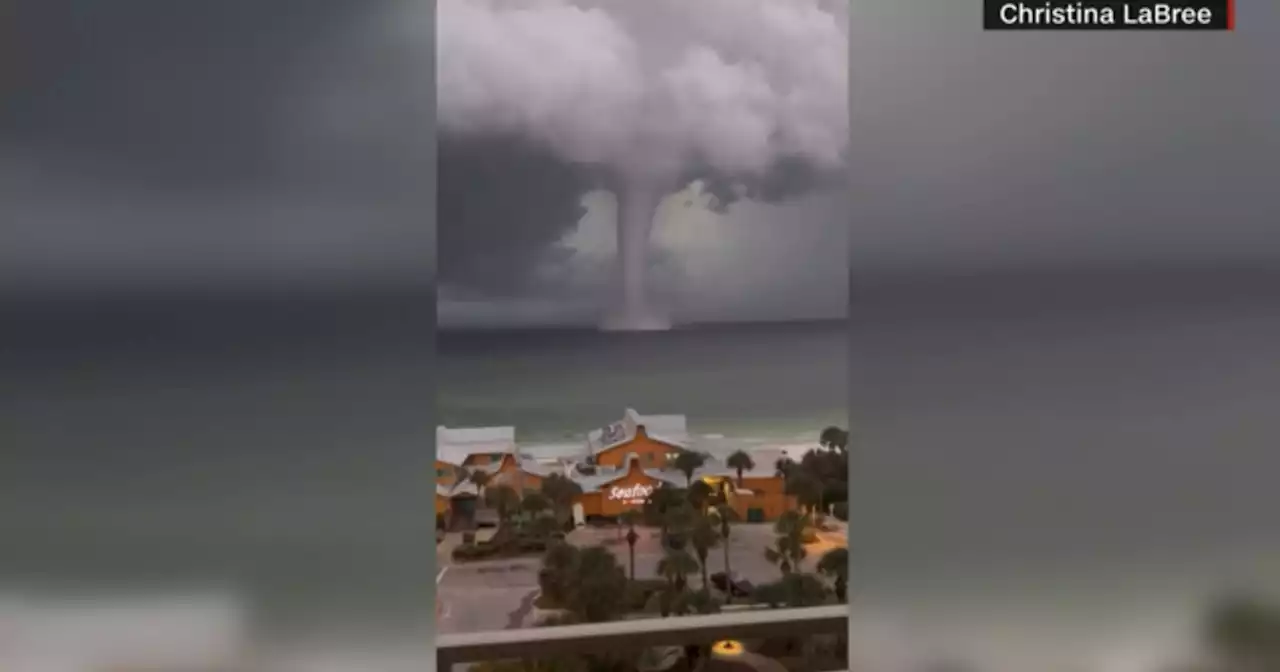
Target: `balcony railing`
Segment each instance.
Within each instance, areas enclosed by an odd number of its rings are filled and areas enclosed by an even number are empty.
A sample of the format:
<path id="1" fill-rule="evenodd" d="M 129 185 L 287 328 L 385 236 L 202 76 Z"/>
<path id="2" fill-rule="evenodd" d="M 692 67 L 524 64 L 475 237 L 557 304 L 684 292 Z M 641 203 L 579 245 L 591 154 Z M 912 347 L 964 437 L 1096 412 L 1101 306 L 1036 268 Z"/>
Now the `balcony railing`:
<path id="1" fill-rule="evenodd" d="M 596 654 L 648 646 L 669 646 L 707 644 L 721 640 L 746 640 L 763 638 L 848 633 L 849 611 L 845 605 L 791 609 L 776 609 L 669 618 L 660 618 L 476 633 L 442 635 L 437 640 L 437 669 L 445 672 L 454 664 L 509 659 L 534 659 L 576 654 Z"/>

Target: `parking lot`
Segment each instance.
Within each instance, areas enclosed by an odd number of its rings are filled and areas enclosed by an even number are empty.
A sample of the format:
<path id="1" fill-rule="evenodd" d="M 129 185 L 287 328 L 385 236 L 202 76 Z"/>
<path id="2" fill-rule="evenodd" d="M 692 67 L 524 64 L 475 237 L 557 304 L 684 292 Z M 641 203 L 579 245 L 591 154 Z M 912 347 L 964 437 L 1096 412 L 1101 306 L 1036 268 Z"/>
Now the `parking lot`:
<path id="1" fill-rule="evenodd" d="M 523 620 L 538 589 L 537 575 L 540 560 L 535 557 L 505 560 L 443 565 L 437 579 L 438 631 L 448 633 L 480 632 L 505 629 L 511 626 L 513 617 Z"/>

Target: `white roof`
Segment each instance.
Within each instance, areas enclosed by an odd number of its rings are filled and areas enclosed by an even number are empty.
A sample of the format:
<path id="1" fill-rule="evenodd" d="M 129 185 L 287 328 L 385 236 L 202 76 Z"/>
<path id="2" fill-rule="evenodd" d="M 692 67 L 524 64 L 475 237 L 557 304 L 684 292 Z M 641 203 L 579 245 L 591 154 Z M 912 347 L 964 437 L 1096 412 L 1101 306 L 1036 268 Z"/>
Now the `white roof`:
<path id="1" fill-rule="evenodd" d="M 581 461 L 590 455 L 588 448 L 584 443 L 559 443 L 553 444 L 520 445 L 519 450 L 520 456 L 525 459 L 546 463 L 557 463 L 565 461 Z"/>
<path id="2" fill-rule="evenodd" d="M 688 436 L 686 416 L 682 415 L 643 415 L 633 409 L 627 408 L 624 414 L 624 421 L 634 426 L 643 425 L 650 434 L 659 434 L 666 435 L 679 440 L 684 440 Z"/>
<path id="3" fill-rule="evenodd" d="M 680 447 L 684 447 L 688 437 L 686 417 L 682 415 L 643 415 L 633 409 L 627 408 L 622 419 L 603 428 L 594 430 L 588 434 L 588 445 L 593 454 L 631 440 L 636 436 L 637 428 L 643 426 L 650 438 Z"/>
<path id="4" fill-rule="evenodd" d="M 461 465 L 469 455 L 484 453 L 502 453 L 513 452 L 515 448 L 515 427 L 450 428 L 439 426 L 436 432 L 436 451 L 437 459 L 452 464 Z"/>

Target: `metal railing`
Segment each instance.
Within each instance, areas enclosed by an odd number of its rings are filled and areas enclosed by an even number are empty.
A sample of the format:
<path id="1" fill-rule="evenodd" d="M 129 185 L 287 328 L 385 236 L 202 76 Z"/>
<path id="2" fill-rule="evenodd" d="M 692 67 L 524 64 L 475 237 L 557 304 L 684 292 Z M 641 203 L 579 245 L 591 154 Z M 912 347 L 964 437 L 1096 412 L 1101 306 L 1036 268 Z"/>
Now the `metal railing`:
<path id="1" fill-rule="evenodd" d="M 668 646 L 706 644 L 721 640 L 746 640 L 763 638 L 847 633 L 850 613 L 846 604 L 808 608 L 776 609 L 707 615 L 620 621 L 595 624 L 559 626 L 477 633 L 440 635 L 437 640 L 437 670 L 445 671 L 455 664 L 520 658 L 533 659 L 570 654 L 594 654 L 650 646 Z"/>

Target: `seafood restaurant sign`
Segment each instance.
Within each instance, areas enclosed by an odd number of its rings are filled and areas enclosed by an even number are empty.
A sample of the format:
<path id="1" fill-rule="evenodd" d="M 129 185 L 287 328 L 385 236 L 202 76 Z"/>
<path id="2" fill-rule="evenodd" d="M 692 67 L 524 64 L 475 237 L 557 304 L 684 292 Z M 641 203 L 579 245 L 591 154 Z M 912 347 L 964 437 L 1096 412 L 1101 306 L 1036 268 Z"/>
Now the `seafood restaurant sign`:
<path id="1" fill-rule="evenodd" d="M 619 500 L 631 504 L 638 504 L 643 502 L 653 491 L 654 487 L 639 484 L 628 487 L 621 487 L 615 486 L 611 488 L 608 494 L 608 500 Z"/>

